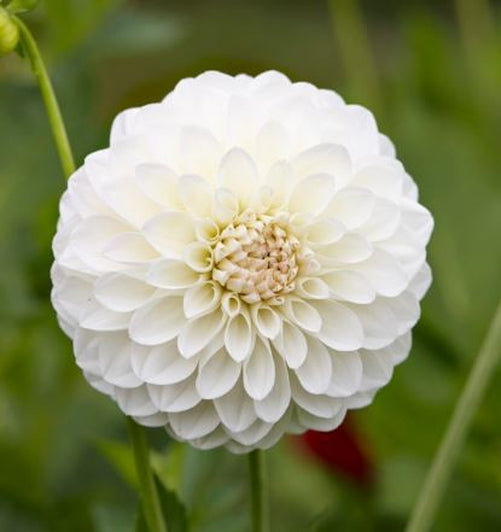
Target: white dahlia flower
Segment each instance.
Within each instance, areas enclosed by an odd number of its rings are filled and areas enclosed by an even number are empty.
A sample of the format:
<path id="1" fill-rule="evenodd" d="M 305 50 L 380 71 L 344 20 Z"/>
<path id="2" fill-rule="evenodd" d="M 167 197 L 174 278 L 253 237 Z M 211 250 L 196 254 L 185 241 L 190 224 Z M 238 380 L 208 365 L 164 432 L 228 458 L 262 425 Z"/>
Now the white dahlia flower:
<path id="1" fill-rule="evenodd" d="M 392 143 L 378 131 L 373 115 L 363 107 L 346 104 L 336 93 L 305 83 L 293 83 L 281 73 L 267 72 L 255 77 L 208 72 L 183 81 L 160 103 L 123 111 L 113 123 L 109 148 L 91 154 L 71 178 L 60 204 L 60 220 L 54 241 L 53 300 L 62 328 L 72 339 L 77 362 L 90 384 L 116 401 L 123 412 L 145 426 L 163 426 L 175 438 L 203 449 L 224 445 L 235 453 L 272 446 L 284 433 L 333 429 L 341 423 L 348 409 L 369 405 L 376 391 L 389 381 L 394 366 L 406 357 L 411 346 L 410 331 L 419 317 L 419 303 L 431 281 L 425 250 L 433 225 L 431 214 L 419 204 L 416 185 L 396 158 Z"/>

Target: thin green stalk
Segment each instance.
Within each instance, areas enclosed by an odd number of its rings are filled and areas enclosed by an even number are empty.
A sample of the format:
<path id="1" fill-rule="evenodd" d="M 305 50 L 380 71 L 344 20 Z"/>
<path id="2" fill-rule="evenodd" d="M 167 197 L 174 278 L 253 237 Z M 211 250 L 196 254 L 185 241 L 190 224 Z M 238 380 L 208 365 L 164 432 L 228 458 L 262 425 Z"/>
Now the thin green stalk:
<path id="1" fill-rule="evenodd" d="M 479 59 L 479 54 L 483 54 L 486 43 L 491 43 L 496 31 L 495 26 L 495 22 L 496 18 L 493 14 L 488 0 L 476 0 L 473 2 L 470 0 L 454 0 L 455 8 L 459 24 L 460 33 L 467 56 L 473 67 L 475 66 Z"/>
<path id="2" fill-rule="evenodd" d="M 25 24 L 17 17 L 13 16 L 12 18 L 18 27 L 20 32 L 20 37 L 23 49 L 27 56 L 30 62 L 32 70 L 37 80 L 44 103 L 59 156 L 65 177 L 68 178 L 75 170 L 75 163 L 62 116 L 51 82 L 36 43 L 31 33 Z"/>
<path id="3" fill-rule="evenodd" d="M 493 108 L 496 109 L 499 98 L 499 89 L 498 76 L 492 73 L 497 72 L 496 52 L 498 48 L 497 41 L 496 13 L 493 9 L 489 0 L 455 0 L 454 2 L 467 69 L 466 79 L 471 89 L 471 97 L 482 113 L 482 117 L 497 134 L 497 129 L 499 114 L 493 113 Z"/>
<path id="4" fill-rule="evenodd" d="M 405 532 L 425 532 L 429 530 L 433 522 L 435 515 L 443 497 L 451 472 L 458 457 L 474 415 L 477 410 L 494 371 L 501 354 L 501 302 L 500 302 L 486 337 L 457 403 L 443 438 L 424 483 Z"/>
<path id="5" fill-rule="evenodd" d="M 133 449 L 136 467 L 139 483 L 140 496 L 143 510 L 147 525 L 150 532 L 167 532 L 167 527 L 165 523 L 161 508 L 160 501 L 153 474 L 150 463 L 149 451 L 144 429 L 133 421 L 130 417 L 127 416 L 130 438 Z"/>
<path id="6" fill-rule="evenodd" d="M 251 502 L 252 532 L 268 532 L 269 530 L 267 499 L 265 484 L 265 467 L 263 450 L 253 450 L 249 455 L 249 466 L 250 482 Z"/>
<path id="7" fill-rule="evenodd" d="M 329 9 L 334 33 L 342 64 L 350 88 L 354 93 L 355 97 L 361 95 L 366 97 L 367 102 L 376 113 L 381 112 L 383 103 L 379 81 L 373 56 L 371 44 L 361 8 L 358 0 L 328 0 Z"/>

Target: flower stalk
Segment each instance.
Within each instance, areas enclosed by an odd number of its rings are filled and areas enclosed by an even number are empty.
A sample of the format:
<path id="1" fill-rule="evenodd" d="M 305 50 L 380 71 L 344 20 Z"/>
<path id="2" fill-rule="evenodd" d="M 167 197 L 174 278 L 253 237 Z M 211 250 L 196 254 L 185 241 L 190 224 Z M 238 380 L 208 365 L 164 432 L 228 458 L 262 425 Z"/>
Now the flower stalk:
<path id="1" fill-rule="evenodd" d="M 458 401 L 443 438 L 424 483 L 405 532 L 425 532 L 430 530 L 436 513 L 442 499 L 453 468 L 464 442 L 473 417 L 479 406 L 492 376 L 501 353 L 501 302 L 500 302 L 486 337 Z"/>
<path id="2" fill-rule="evenodd" d="M 265 472 L 264 453 L 260 450 L 255 450 L 249 453 L 249 464 L 250 484 L 251 502 L 252 532 L 269 532 L 269 520 L 267 503 L 267 499 L 265 483 Z"/>
<path id="3" fill-rule="evenodd" d="M 138 476 L 140 497 L 145 518 L 148 528 L 150 532 L 167 532 L 167 527 L 164 520 L 159 497 L 151 467 L 147 440 L 143 428 L 137 424 L 129 417 L 127 417 L 130 438 L 133 450 L 136 468 Z"/>
<path id="4" fill-rule="evenodd" d="M 26 25 L 17 16 L 11 16 L 19 31 L 22 48 L 30 62 L 31 68 L 37 80 L 44 103 L 63 171 L 67 179 L 76 169 L 72 152 L 65 126 L 54 90 L 36 42 Z"/>
<path id="5" fill-rule="evenodd" d="M 31 68 L 37 80 L 46 110 L 63 171 L 67 179 L 76 169 L 73 155 L 64 122 L 54 90 L 46 68 L 35 40 L 26 25 L 17 17 L 12 15 L 11 20 L 17 28 L 22 48 L 30 62 Z M 143 429 L 128 417 L 128 423 L 130 435 L 139 482 L 140 494 L 144 514 L 150 532 L 168 532 L 161 509 L 160 501 L 150 463 L 148 445 Z"/>

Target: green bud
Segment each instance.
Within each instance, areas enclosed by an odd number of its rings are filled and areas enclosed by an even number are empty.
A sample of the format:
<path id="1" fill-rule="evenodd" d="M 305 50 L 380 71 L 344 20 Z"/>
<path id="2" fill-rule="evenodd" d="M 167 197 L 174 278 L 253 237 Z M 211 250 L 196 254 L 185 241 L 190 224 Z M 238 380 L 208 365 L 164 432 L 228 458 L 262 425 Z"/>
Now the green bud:
<path id="1" fill-rule="evenodd" d="M 13 51 L 17 47 L 19 40 L 19 32 L 18 28 L 5 8 L 0 6 L 0 56 L 6 55 Z"/>

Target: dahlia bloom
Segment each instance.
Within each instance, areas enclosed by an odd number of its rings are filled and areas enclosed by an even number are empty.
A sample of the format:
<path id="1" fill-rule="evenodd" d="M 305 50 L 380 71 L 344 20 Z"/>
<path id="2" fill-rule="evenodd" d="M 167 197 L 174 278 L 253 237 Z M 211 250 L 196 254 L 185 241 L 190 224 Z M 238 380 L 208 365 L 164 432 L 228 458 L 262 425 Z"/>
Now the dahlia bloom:
<path id="1" fill-rule="evenodd" d="M 204 449 L 223 445 L 237 453 L 271 446 L 285 433 L 299 433 L 309 429 L 328 431 L 341 424 L 347 410 L 370 404 L 376 391 L 389 381 L 394 366 L 407 356 L 411 343 L 410 331 L 419 317 L 419 303 L 431 281 L 425 250 L 433 225 L 430 213 L 418 203 L 417 187 L 396 157 L 392 143 L 378 131 L 373 115 L 361 106 L 347 105 L 336 93 L 305 83 L 293 83 L 281 73 L 267 72 L 255 77 L 208 72 L 182 81 L 159 103 L 124 111 L 114 120 L 109 147 L 88 156 L 71 178 L 60 204 L 60 218 L 54 242 L 53 301 L 62 329 L 72 338 L 76 361 L 91 385 L 114 399 L 123 412 L 145 426 L 163 426 L 174 438 Z"/>

